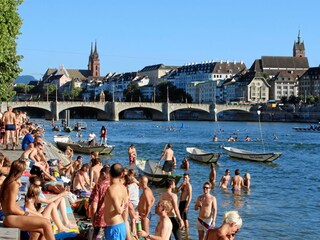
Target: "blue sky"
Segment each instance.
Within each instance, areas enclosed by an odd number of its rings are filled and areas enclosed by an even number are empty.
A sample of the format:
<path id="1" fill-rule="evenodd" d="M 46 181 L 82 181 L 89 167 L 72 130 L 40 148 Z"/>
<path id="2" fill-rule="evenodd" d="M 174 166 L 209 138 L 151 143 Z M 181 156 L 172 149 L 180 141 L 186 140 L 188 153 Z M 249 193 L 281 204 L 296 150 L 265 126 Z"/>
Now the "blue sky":
<path id="1" fill-rule="evenodd" d="M 316 0 L 299 1 L 295 0 L 245 0 L 241 1 L 235 0 L 224 1 L 208 0 L 165 0 L 161 1 L 141 0 L 25 0 L 19 10 L 20 15 L 24 21 L 18 41 L 17 52 L 25 57 L 19 64 L 23 70 L 22 75 L 32 75 L 37 79 L 41 78 L 47 68 L 57 68 L 63 64 L 65 68 L 76 69 L 87 69 L 88 58 L 92 41 L 97 41 L 101 67 L 101 75 L 105 75 L 109 72 L 116 72 L 120 73 L 141 70 L 144 66 L 161 63 L 168 65 L 182 65 L 186 63 L 216 60 L 244 61 L 249 68 L 254 60 L 263 56 L 291 56 L 294 41 L 300 28 L 310 66 L 318 66 L 320 62 L 320 44 L 319 17 L 320 1 Z"/>

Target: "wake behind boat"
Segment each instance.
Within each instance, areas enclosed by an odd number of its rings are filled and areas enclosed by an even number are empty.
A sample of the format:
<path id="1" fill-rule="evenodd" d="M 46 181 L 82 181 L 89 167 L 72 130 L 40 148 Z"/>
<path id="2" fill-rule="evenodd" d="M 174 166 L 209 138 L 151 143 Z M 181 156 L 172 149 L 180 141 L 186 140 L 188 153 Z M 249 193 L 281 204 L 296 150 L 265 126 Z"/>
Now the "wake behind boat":
<path id="1" fill-rule="evenodd" d="M 191 159 L 204 163 L 217 163 L 218 160 L 220 156 L 220 153 L 208 152 L 205 151 L 194 147 L 187 147 L 186 150 L 188 152 Z"/>
<path id="2" fill-rule="evenodd" d="M 265 153 L 260 153 L 254 152 L 232 147 L 223 147 L 228 155 L 233 158 L 241 159 L 258 162 L 271 162 L 275 160 L 281 156 L 283 154 L 279 153 L 275 153 L 271 152 Z"/>
<path id="3" fill-rule="evenodd" d="M 89 146 L 87 141 L 80 140 L 80 141 L 75 142 L 70 138 L 72 137 L 68 136 L 68 139 L 61 136 L 56 136 L 56 138 L 54 138 L 54 140 L 57 146 L 60 150 L 66 150 L 67 146 L 70 146 L 73 150 L 74 152 L 79 153 L 89 154 L 92 152 L 99 152 L 99 154 L 109 154 L 114 150 L 115 146 L 111 145 L 91 146 Z"/>
<path id="4" fill-rule="evenodd" d="M 172 175 L 166 174 L 162 174 L 162 168 L 155 163 L 155 162 L 151 160 L 141 159 L 137 159 L 136 161 L 136 165 L 140 174 L 146 176 L 151 184 L 160 187 L 164 186 L 166 180 L 168 179 L 172 179 L 174 180 L 177 185 L 180 179 L 181 179 L 182 175 L 176 174 L 170 174 Z"/>

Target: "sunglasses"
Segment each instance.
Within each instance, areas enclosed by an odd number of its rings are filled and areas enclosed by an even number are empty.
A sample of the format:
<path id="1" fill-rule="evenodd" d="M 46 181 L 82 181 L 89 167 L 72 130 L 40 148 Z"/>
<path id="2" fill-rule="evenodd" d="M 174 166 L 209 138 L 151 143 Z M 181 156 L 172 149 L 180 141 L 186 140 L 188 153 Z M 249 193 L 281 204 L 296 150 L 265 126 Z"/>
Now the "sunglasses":
<path id="1" fill-rule="evenodd" d="M 203 189 L 210 189 L 210 187 L 204 186 Z"/>

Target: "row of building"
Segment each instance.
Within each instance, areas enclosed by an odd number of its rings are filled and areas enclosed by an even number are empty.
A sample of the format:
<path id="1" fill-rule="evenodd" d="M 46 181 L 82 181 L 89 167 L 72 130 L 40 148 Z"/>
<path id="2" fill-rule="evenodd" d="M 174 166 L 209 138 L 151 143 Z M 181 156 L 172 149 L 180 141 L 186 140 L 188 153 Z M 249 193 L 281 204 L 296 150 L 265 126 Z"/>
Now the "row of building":
<path id="1" fill-rule="evenodd" d="M 320 67 L 309 67 L 308 59 L 305 55 L 305 47 L 300 35 L 300 30 L 296 41 L 294 41 L 292 56 L 264 56 L 254 61 L 250 68 L 247 68 L 245 64 L 241 61 L 207 61 L 200 63 L 190 63 L 183 66 L 167 66 L 163 64 L 150 65 L 137 72 L 119 73 L 109 73 L 105 76 L 101 76 L 100 71 L 100 61 L 96 42 L 95 46 L 91 45 L 91 50 L 88 63 L 88 69 L 84 70 L 78 69 L 67 69 L 62 66 L 58 69 L 48 68 L 42 80 L 44 89 L 50 84 L 58 86 L 59 93 L 70 91 L 71 83 L 76 87 L 81 87 L 84 91 L 83 99 L 87 99 L 91 96 L 97 96 L 103 91 L 109 91 L 117 102 L 124 100 L 124 91 L 130 83 L 135 82 L 139 87 L 144 99 L 153 100 L 155 95 L 155 89 L 158 84 L 162 82 L 170 82 L 175 86 L 184 90 L 192 96 L 193 102 L 206 103 L 223 103 L 233 101 L 239 101 L 256 103 L 271 100 L 279 100 L 283 97 L 314 95 L 319 95 L 320 91 Z"/>

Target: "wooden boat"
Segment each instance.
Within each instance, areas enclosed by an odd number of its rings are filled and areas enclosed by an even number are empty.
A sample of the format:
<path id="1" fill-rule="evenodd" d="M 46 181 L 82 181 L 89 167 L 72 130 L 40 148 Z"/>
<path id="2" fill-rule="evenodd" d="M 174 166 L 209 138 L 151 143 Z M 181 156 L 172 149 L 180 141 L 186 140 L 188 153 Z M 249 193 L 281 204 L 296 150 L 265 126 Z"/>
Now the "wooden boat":
<path id="1" fill-rule="evenodd" d="M 88 146 L 88 142 L 82 140 L 75 142 L 70 138 L 69 141 L 65 142 L 61 141 L 56 141 L 56 144 L 58 148 L 64 151 L 68 145 L 69 146 L 73 149 L 74 152 L 79 153 L 89 154 L 92 152 L 99 152 L 99 154 L 109 154 L 114 150 L 115 146 L 111 145 L 93 146 Z"/>
<path id="2" fill-rule="evenodd" d="M 87 123 L 85 122 L 76 122 L 73 128 L 75 131 L 83 131 L 87 130 Z"/>
<path id="3" fill-rule="evenodd" d="M 293 127 L 294 130 L 300 132 L 309 132 L 316 133 L 320 133 L 320 125 L 312 125 L 308 127 Z"/>
<path id="4" fill-rule="evenodd" d="M 193 147 L 187 147 L 186 150 L 189 154 L 189 157 L 194 160 L 204 163 L 216 163 L 218 160 L 220 156 L 220 153 L 207 152 L 203 150 Z"/>
<path id="5" fill-rule="evenodd" d="M 164 186 L 166 180 L 168 179 L 172 179 L 174 180 L 177 185 L 180 179 L 181 179 L 182 175 L 176 174 L 170 174 L 172 175 L 166 174 L 162 174 L 162 168 L 155 163 L 155 162 L 151 160 L 141 159 L 137 159 L 136 161 L 136 165 L 140 175 L 147 176 L 148 180 L 149 180 L 150 184 L 160 187 Z"/>
<path id="6" fill-rule="evenodd" d="M 233 158 L 241 159 L 258 162 L 271 162 L 275 160 L 281 156 L 283 154 L 279 153 L 270 152 L 266 153 L 260 153 L 254 152 L 232 147 L 223 147 L 228 155 Z"/>

